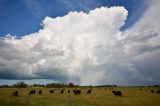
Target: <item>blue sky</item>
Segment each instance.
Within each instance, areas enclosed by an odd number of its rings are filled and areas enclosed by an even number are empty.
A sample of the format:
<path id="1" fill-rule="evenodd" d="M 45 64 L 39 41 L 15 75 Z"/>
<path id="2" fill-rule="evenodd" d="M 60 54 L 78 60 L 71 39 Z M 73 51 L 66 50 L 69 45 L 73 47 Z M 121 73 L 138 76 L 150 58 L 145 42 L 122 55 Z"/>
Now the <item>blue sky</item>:
<path id="1" fill-rule="evenodd" d="M 147 7 L 147 6 L 143 0 L 0 0 L 0 18 L 1 16 L 0 23 L 0 36 L 4 36 L 7 34 L 15 35 L 18 36 L 22 36 L 27 35 L 31 33 L 36 32 L 40 29 L 41 29 L 41 25 L 40 24 L 45 17 L 48 16 L 54 18 L 59 16 L 63 16 L 67 14 L 71 11 L 83 11 L 87 13 L 89 11 L 98 7 L 105 6 L 109 7 L 114 6 L 124 6 L 128 11 L 128 17 L 126 21 L 126 24 L 120 29 L 124 30 L 127 28 L 132 26 L 141 16 L 144 12 Z"/>
<path id="2" fill-rule="evenodd" d="M 31 84 L 36 83 L 47 84 L 45 83 L 54 82 L 67 83 L 71 82 L 82 85 L 99 85 L 103 84 L 134 85 L 147 85 L 160 84 L 160 71 L 159 73 L 160 65 L 160 23 L 160 17 L 159 13 L 160 9 L 160 0 L 0 0 L 0 84 L 12 84 L 20 81 L 24 81 Z"/>

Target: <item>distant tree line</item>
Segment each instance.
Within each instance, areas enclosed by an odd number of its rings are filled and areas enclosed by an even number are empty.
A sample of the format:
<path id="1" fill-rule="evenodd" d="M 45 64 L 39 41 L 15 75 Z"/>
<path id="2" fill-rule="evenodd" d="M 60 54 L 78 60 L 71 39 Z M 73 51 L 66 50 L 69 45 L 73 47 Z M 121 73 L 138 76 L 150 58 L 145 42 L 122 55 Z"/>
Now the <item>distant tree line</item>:
<path id="1" fill-rule="evenodd" d="M 26 88 L 28 85 L 23 82 L 18 82 L 18 83 L 11 85 L 1 85 L 0 88 Z"/>
<path id="2" fill-rule="evenodd" d="M 39 89 L 39 87 L 54 88 L 66 88 L 64 87 L 68 88 L 69 86 L 69 88 L 76 87 L 85 87 L 83 88 L 87 87 L 91 87 L 89 88 L 96 87 L 117 87 L 117 85 L 116 84 L 110 85 L 102 85 L 94 86 L 88 85 L 90 86 L 84 86 L 76 85 L 73 83 L 63 84 L 65 83 L 49 83 L 45 85 L 43 84 L 37 84 L 29 85 L 23 82 L 18 82 L 18 83 L 11 85 L 0 85 L 0 88 L 19 88 L 34 87 L 38 87 Z M 160 85 L 149 85 L 147 86 L 136 86 L 139 87 L 160 87 Z"/>
<path id="3" fill-rule="evenodd" d="M 23 82 L 18 82 L 18 83 L 11 85 L 0 85 L 0 88 L 20 88 L 33 87 L 39 87 L 37 88 L 41 87 L 52 88 L 58 88 L 71 87 L 76 87 L 79 85 L 75 85 L 72 83 L 65 84 L 63 83 L 49 83 L 45 85 L 43 84 L 38 84 L 28 85 Z"/>
<path id="4" fill-rule="evenodd" d="M 77 87 L 79 85 L 75 85 L 72 83 L 67 84 L 61 83 L 63 84 L 59 83 L 50 83 L 45 85 L 47 86 L 45 87 L 50 88 L 60 88 L 64 87 L 62 88 L 67 87 Z"/>

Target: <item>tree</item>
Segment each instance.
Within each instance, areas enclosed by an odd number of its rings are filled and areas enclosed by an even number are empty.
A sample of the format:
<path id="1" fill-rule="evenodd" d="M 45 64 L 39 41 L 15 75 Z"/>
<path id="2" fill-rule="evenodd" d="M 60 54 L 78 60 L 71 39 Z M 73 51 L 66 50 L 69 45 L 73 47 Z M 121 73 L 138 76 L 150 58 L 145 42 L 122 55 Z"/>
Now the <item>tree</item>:
<path id="1" fill-rule="evenodd" d="M 26 88 L 27 86 L 28 85 L 23 82 L 19 82 L 15 84 L 14 83 L 13 87 L 20 88 Z"/>
<path id="2" fill-rule="evenodd" d="M 68 87 L 74 87 L 74 84 L 72 83 L 67 84 L 70 86 Z"/>

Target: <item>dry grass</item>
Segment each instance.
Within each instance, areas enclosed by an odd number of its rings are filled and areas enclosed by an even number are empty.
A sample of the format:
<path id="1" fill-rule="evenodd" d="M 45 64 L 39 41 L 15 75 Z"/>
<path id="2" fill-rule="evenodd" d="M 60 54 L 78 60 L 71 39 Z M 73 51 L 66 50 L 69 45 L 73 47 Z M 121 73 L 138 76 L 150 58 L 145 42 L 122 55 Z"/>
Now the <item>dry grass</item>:
<path id="1" fill-rule="evenodd" d="M 155 88 L 143 88 L 143 90 L 141 91 L 137 88 L 132 88 L 114 88 L 114 90 L 121 90 L 123 94 L 123 96 L 121 97 L 116 97 L 112 94 L 112 90 L 101 88 L 93 88 L 92 93 L 90 95 L 86 93 L 88 89 L 89 88 L 82 89 L 82 91 L 81 95 L 74 95 L 72 92 L 70 95 L 70 100 L 73 105 L 74 106 L 160 106 L 160 94 L 155 94 L 150 92 L 151 89 L 157 89 Z M 69 97 L 69 93 L 68 95 L 66 90 L 64 94 L 60 94 L 60 90 L 56 90 L 54 94 L 52 96 L 49 92 L 50 89 L 48 88 L 41 88 L 44 94 L 40 95 L 36 94 L 31 96 L 27 96 L 29 91 L 34 89 L 38 91 L 40 88 L 19 88 L 21 89 L 13 88 L 1 88 L 0 91 L 0 106 L 66 106 L 68 105 Z M 18 90 L 20 95 L 18 97 L 14 97 L 12 96 L 12 92 L 16 90 Z"/>

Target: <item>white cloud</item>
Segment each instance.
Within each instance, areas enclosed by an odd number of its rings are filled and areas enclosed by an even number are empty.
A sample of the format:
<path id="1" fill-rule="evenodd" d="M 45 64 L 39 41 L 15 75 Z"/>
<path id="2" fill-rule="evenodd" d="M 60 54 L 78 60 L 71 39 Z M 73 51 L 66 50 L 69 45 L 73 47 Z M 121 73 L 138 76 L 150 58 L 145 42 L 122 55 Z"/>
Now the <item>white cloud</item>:
<path id="1" fill-rule="evenodd" d="M 126 30 L 123 34 L 125 38 L 123 41 L 125 45 L 124 47 L 127 54 L 132 58 L 130 62 L 134 67 L 141 75 L 142 76 L 137 78 L 137 79 L 141 79 L 141 81 L 146 83 L 149 84 L 159 84 L 160 82 L 159 78 L 160 76 L 160 71 L 159 73 L 160 65 L 160 42 L 160 26 L 159 21 L 160 23 L 160 17 L 159 13 L 160 9 L 160 2 L 157 0 L 153 0 L 151 1 L 146 1 L 147 4 L 148 2 L 148 7 L 147 9 L 139 21 L 133 26 L 129 29 Z"/>
<path id="2" fill-rule="evenodd" d="M 118 84 L 123 85 L 140 84 L 153 82 L 157 81 L 158 83 L 160 81 L 156 79 L 160 76 L 158 71 L 157 70 L 158 66 L 157 66 L 160 59 L 158 61 L 159 49 L 159 42 L 156 38 L 160 36 L 158 30 L 148 30 L 144 31 L 138 29 L 144 29 L 140 28 L 136 29 L 137 27 L 144 26 L 145 22 L 143 22 L 143 18 L 134 26 L 123 33 L 119 30 L 121 26 L 123 26 L 127 17 L 127 10 L 122 7 L 113 7 L 109 8 L 105 7 L 101 7 L 91 11 L 87 14 L 82 12 L 69 12 L 66 16 L 54 18 L 46 17 L 43 21 L 43 29 L 39 30 L 39 32 L 33 33 L 25 36 L 20 39 L 10 36 L 0 39 L 0 78 L 7 79 L 32 79 L 36 78 L 45 79 L 53 79 L 59 82 L 72 82 L 84 85 L 91 84 Z M 151 73 L 148 69 L 146 72 L 145 64 L 149 64 L 148 67 L 156 66 L 154 72 L 158 73 L 156 75 L 147 73 Z M 153 64 L 146 63 L 148 60 L 152 60 Z M 146 29 L 150 29 L 150 27 L 146 27 Z M 147 13 L 143 16 L 147 15 Z"/>

